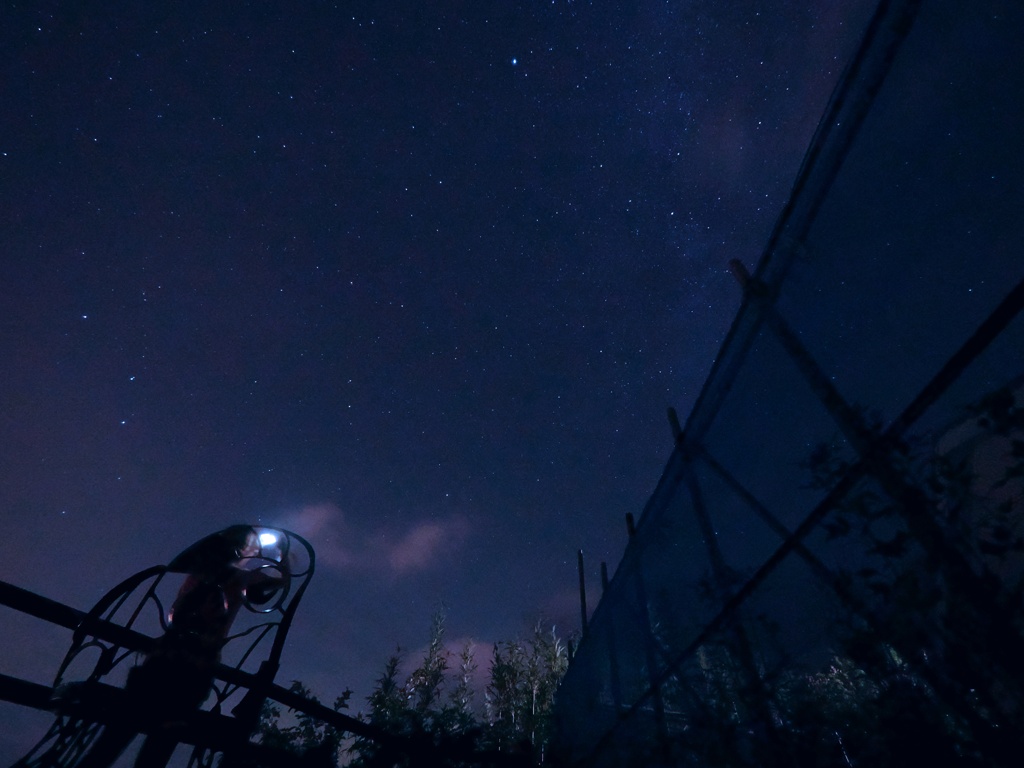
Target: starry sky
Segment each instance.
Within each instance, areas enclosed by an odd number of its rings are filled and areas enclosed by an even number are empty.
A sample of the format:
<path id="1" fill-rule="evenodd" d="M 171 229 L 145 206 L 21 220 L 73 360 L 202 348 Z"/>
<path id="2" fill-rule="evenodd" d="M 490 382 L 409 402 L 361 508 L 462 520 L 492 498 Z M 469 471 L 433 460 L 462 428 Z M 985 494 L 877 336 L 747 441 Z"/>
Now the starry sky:
<path id="1" fill-rule="evenodd" d="M 309 538 L 318 554 L 319 570 L 298 614 L 278 680 L 303 679 L 326 699 L 351 686 L 358 709 L 392 649 L 423 647 L 433 611 L 447 605 L 449 639 L 473 638 L 481 648 L 523 632 L 541 614 L 566 634 L 579 627 L 575 550 L 585 550 L 592 607 L 597 600 L 600 560 L 614 568 L 625 544 L 624 513 L 639 514 L 672 447 L 666 407 L 688 413 L 741 300 L 727 260 L 755 265 L 829 96 L 874 7 L 872 2 L 498 2 L 206 3 L 7 2 L 0 11 L 0 362 L 0 518 L 6 541 L 0 578 L 84 610 L 123 577 L 171 557 L 207 533 L 240 521 L 287 527 Z M 11 631 L 0 652 L 1 671 L 49 683 L 68 635 L 6 615 Z"/>

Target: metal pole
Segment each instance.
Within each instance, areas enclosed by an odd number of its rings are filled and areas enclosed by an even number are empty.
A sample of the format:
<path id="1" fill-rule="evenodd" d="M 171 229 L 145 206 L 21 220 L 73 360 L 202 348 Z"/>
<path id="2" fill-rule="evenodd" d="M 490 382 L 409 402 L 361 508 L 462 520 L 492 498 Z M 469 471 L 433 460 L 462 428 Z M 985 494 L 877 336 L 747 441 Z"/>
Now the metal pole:
<path id="1" fill-rule="evenodd" d="M 583 549 L 578 550 L 578 568 L 579 590 L 581 613 L 581 621 L 582 631 L 585 635 L 588 630 L 588 616 L 586 595 L 585 578 Z"/>

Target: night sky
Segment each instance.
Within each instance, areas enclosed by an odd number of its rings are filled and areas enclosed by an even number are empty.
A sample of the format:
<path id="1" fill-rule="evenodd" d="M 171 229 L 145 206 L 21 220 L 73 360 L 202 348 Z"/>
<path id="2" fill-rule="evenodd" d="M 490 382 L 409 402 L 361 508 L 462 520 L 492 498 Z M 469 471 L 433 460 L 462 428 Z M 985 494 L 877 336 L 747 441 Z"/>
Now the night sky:
<path id="1" fill-rule="evenodd" d="M 431 612 L 446 603 L 449 639 L 474 638 L 481 658 L 543 614 L 565 635 L 579 627 L 575 551 L 585 550 L 593 607 L 600 560 L 615 566 L 625 545 L 625 512 L 639 514 L 672 447 L 665 407 L 688 413 L 742 298 L 726 262 L 756 263 L 828 98 L 874 7 L 866 0 L 836 2 L 417 2 L 308 3 L 5 3 L 0 15 L 0 516 L 5 542 L 0 578 L 83 609 L 135 570 L 166 561 L 201 536 L 239 521 L 287 527 L 310 539 L 320 567 L 297 616 L 278 680 L 304 679 L 326 700 L 350 686 L 358 709 L 396 644 L 413 652 L 426 643 Z M 5 613 L 0 671 L 50 683 L 70 635 Z M 42 733 L 0 742 L 0 760 Z"/>

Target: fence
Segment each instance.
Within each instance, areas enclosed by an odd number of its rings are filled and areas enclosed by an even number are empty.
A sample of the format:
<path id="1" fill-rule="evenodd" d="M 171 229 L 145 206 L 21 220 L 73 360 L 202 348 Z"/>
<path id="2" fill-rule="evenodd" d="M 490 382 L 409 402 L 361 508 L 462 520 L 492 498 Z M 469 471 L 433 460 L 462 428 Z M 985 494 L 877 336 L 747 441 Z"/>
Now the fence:
<path id="1" fill-rule="evenodd" d="M 1023 713 L 1020 534 L 1024 349 L 1024 155 L 1020 144 L 1024 131 L 1024 6 L 1011 2 L 882 2 L 820 125 L 791 194 L 753 276 L 733 265 L 744 292 L 743 305 L 570 665 L 556 704 L 560 749 L 569 762 L 582 765 L 884 764 L 902 749 L 980 764 L 999 764 L 1018 750 Z"/>

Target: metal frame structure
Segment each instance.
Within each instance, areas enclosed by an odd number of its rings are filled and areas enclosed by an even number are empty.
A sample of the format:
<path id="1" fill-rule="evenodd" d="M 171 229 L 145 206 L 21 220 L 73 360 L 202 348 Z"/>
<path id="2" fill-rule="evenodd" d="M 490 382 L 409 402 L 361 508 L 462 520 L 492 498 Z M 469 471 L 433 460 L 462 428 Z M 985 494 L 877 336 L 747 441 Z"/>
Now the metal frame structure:
<path id="1" fill-rule="evenodd" d="M 152 652 L 167 629 L 173 575 L 191 573 L 198 556 L 224 532 L 202 539 L 166 565 L 150 567 L 124 580 L 100 599 L 90 611 L 83 613 L 5 583 L 0 583 L 0 603 L 74 630 L 71 645 L 58 669 L 53 686 L 48 688 L 7 676 L 0 677 L 0 696 L 21 704 L 56 711 L 55 723 L 30 752 L 15 764 L 27 768 L 69 768 L 79 763 L 103 729 L 115 723 L 135 723 L 140 734 L 158 726 L 144 716 L 122 687 L 137 658 Z M 215 753 L 245 744 L 257 724 L 261 705 L 271 691 L 286 637 L 302 597 L 315 570 L 315 555 L 309 543 L 294 533 L 260 526 L 235 526 L 258 542 L 244 560 L 251 573 L 273 574 L 273 590 L 266 600 L 256 601 L 246 592 L 241 596 L 240 615 L 219 650 L 226 658 L 219 664 L 205 708 L 180 727 L 175 739 L 193 745 L 189 766 L 211 766 Z"/>
<path id="2" fill-rule="evenodd" d="M 557 699 L 561 746 L 566 762 L 578 766 L 709 765 L 725 761 L 698 744 L 702 718 L 713 718 L 701 696 L 716 645 L 731 649 L 733 704 L 746 710 L 737 720 L 735 762 L 769 760 L 780 715 L 770 687 L 786 675 L 808 675 L 820 654 L 834 652 L 838 643 L 837 616 L 868 629 L 911 664 L 923 651 L 894 630 L 885 606 L 852 577 L 866 554 L 835 548 L 822 527 L 867 486 L 895 512 L 886 524 L 906 539 L 946 588 L 945 599 L 970 605 L 977 632 L 965 642 L 998 673 L 958 660 L 958 675 L 944 675 L 928 662 L 915 666 L 914 675 L 970 730 L 974 745 L 991 765 L 1001 764 L 1023 747 L 1017 719 L 1024 688 L 1004 681 L 1024 679 L 1020 616 L 1006 615 L 1011 596 L 941 521 L 934 498 L 911 469 L 907 445 L 957 417 L 959 408 L 1019 375 L 1020 319 L 1024 303 L 1019 225 L 995 214 L 977 226 L 990 232 L 1015 232 L 998 252 L 976 255 L 981 279 L 1017 273 L 1005 292 L 965 337 L 933 339 L 948 355 L 908 397 L 885 393 L 864 374 L 849 388 L 866 399 L 844 396 L 842 370 L 864 371 L 874 363 L 842 348 L 841 326 L 808 299 L 810 272 L 836 281 L 820 290 L 838 295 L 839 277 L 851 275 L 835 242 L 855 247 L 861 231 L 852 231 L 841 207 L 861 204 L 848 177 L 885 179 L 900 156 L 879 158 L 882 132 L 897 146 L 903 126 L 893 121 L 913 74 L 932 66 L 939 45 L 971 45 L 951 31 L 952 19 L 997 17 L 1006 30 L 989 55 L 1012 51 L 1014 30 L 1024 29 L 1024 13 L 999 14 L 984 3 L 970 11 L 941 1 L 895 0 L 881 2 L 818 127 L 792 190 L 753 276 L 736 260 L 730 265 L 743 290 L 743 303 L 684 428 L 672 416 L 675 447 L 631 537 L 622 560 L 587 625 Z M 843 458 L 840 469 L 816 492 L 785 485 L 806 454 L 770 456 L 772 442 L 812 450 L 815 443 L 834 445 Z M 977 86 L 1005 90 L 1007 104 L 1024 93 L 1024 75 L 1018 55 L 996 84 Z M 909 248 L 930 236 L 915 228 L 913 205 L 929 206 L 928 198 L 907 201 L 907 215 L 893 225 Z M 942 202 L 967 180 L 937 176 L 928 192 Z M 769 649 L 768 619 L 790 631 L 786 653 Z M 982 117 L 957 115 L 960 130 L 982 132 Z M 741 541 L 754 528 L 776 538 L 776 546 Z M 980 137 L 971 148 L 982 162 L 1004 146 L 985 147 Z M 989 710 L 969 702 L 988 684 Z M 909 310 L 889 313 L 908 328 L 915 320 Z M 900 617 L 927 635 L 926 617 Z M 897 307 L 908 297 L 887 294 L 883 286 L 875 292 Z M 829 608 L 819 615 L 797 610 L 803 602 Z M 782 439 L 779 429 L 807 435 L 806 441 Z M 822 330 L 808 325 L 815 315 L 828 319 Z M 918 291 L 930 291 L 936 282 L 922 278 Z M 794 634 L 809 638 L 797 653 Z M 921 161 L 919 176 L 935 172 Z M 889 423 L 867 416 L 877 409 Z"/>
<path id="3" fill-rule="evenodd" d="M 188 748 L 188 768 L 232 764 L 273 768 L 293 766 L 298 758 L 292 751 L 253 740 L 263 702 L 272 700 L 336 730 L 377 744 L 376 765 L 471 765 L 522 768 L 523 756 L 475 749 L 465 742 L 437 743 L 425 736 L 400 736 L 320 704 L 274 682 L 289 629 L 315 568 L 315 555 L 308 541 L 293 533 L 263 526 L 235 526 L 251 530 L 263 541 L 256 552 L 246 553 L 247 569 L 273 571 L 273 591 L 257 598 L 247 594 L 223 647 L 224 661 L 216 665 L 212 690 L 204 707 L 169 725 L 148 719 L 122 686 L 135 661 L 151 653 L 168 627 L 172 575 L 188 574 L 219 534 L 202 539 L 166 565 L 151 567 L 130 577 L 104 595 L 88 613 L 0 580 L 0 605 L 72 631 L 72 643 L 50 687 L 0 673 L 0 700 L 56 714 L 55 722 L 36 746 L 14 765 L 18 768 L 76 768 L 105 727 L 129 725 L 140 735 L 159 733 Z"/>

